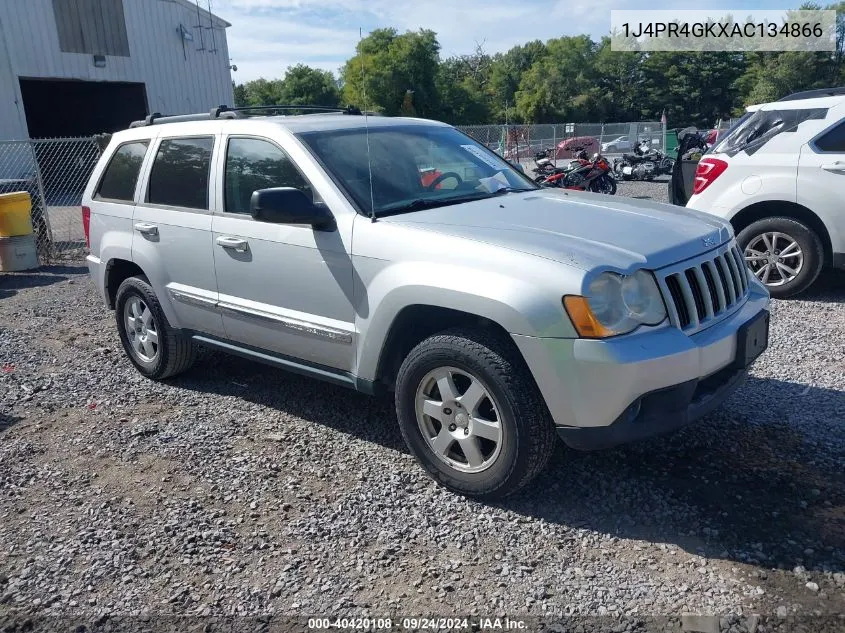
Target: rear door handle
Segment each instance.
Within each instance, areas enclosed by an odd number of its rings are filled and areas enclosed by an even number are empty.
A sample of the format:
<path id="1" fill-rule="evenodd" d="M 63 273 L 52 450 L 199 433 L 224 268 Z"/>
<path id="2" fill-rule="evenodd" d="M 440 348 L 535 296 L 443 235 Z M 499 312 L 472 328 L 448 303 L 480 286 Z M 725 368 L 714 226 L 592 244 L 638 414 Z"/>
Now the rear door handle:
<path id="1" fill-rule="evenodd" d="M 827 171 L 834 172 L 845 172 L 845 162 L 836 161 L 838 162 L 822 165 L 821 168 Z"/>
<path id="2" fill-rule="evenodd" d="M 240 252 L 246 252 L 248 249 L 248 242 L 238 238 L 221 236 L 221 237 L 216 238 L 216 244 L 226 249 L 231 249 Z"/>
<path id="3" fill-rule="evenodd" d="M 144 235 L 154 236 L 158 234 L 158 228 L 156 225 L 147 223 L 134 223 L 134 229 L 140 233 Z"/>

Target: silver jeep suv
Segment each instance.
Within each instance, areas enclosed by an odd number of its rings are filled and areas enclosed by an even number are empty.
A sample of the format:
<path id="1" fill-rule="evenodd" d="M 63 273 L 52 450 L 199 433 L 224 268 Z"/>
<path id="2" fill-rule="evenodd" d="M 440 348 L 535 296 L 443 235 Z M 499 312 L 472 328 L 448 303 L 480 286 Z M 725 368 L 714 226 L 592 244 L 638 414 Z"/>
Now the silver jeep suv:
<path id="1" fill-rule="evenodd" d="M 213 348 L 373 394 L 393 393 L 400 429 L 411 451 L 433 478 L 454 491 L 482 498 L 502 497 L 524 486 L 549 462 L 557 435 L 579 450 L 605 447 L 673 430 L 709 412 L 734 391 L 768 342 L 769 296 L 764 286 L 747 271 L 728 222 L 707 214 L 663 204 L 571 191 L 539 188 L 517 168 L 451 126 L 427 120 L 362 115 L 358 110 L 279 116 L 220 107 L 206 114 L 148 119 L 114 135 L 93 174 L 83 198 L 90 273 L 107 305 L 115 311 L 118 333 L 129 358 L 142 374 L 157 381 L 185 371 L 194 362 L 197 345 Z"/>

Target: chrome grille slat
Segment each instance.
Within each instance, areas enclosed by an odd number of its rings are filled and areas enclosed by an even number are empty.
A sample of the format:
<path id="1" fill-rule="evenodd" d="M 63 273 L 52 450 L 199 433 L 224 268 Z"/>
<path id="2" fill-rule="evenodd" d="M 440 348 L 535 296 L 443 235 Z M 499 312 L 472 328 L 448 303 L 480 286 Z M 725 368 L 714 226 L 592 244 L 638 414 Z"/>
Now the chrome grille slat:
<path id="1" fill-rule="evenodd" d="M 713 318 L 714 314 L 714 303 L 710 288 L 704 273 L 704 268 L 700 266 L 692 269 L 698 281 L 699 286 L 701 290 L 705 312 L 704 318 L 709 319 Z"/>
<path id="2" fill-rule="evenodd" d="M 719 276 L 715 265 L 713 261 L 706 261 L 704 264 L 705 268 L 709 273 L 709 275 L 712 279 L 712 286 L 715 292 L 716 302 L 714 305 L 714 311 L 719 313 L 725 310 L 727 306 L 725 294 L 722 286 L 719 280 Z"/>
<path id="3" fill-rule="evenodd" d="M 749 291 L 749 283 L 744 261 L 734 242 L 692 260 L 662 269 L 657 273 L 659 285 L 664 297 L 670 322 L 676 327 L 688 333 L 693 333 L 733 312 L 743 304 Z"/>
<path id="4" fill-rule="evenodd" d="M 725 258 L 731 271 L 733 281 L 736 289 L 736 293 L 738 297 L 742 297 L 744 294 L 744 290 L 741 278 L 741 274 L 740 270 L 737 266 L 732 251 L 728 251 L 725 255 Z"/>
<path id="5" fill-rule="evenodd" d="M 747 267 L 743 257 L 737 248 L 733 248 L 731 251 L 737 264 L 738 270 L 740 274 L 740 278 L 742 283 L 743 293 L 748 292 L 748 286 Z"/>
<path id="6" fill-rule="evenodd" d="M 681 288 L 682 283 L 679 278 L 679 275 L 675 274 L 666 278 L 666 282 L 670 292 L 672 301 L 677 311 L 679 324 L 681 328 L 687 327 L 690 322 L 690 316 L 688 307 Z"/>
<path id="7" fill-rule="evenodd" d="M 721 280 L 724 288 L 728 307 L 729 307 L 735 303 L 737 298 L 731 275 L 723 256 L 721 254 L 715 261 L 720 273 Z"/>
<path id="8" fill-rule="evenodd" d="M 689 270 L 686 270 L 681 280 L 682 275 L 677 275 L 681 292 L 685 301 L 689 317 L 689 326 L 694 328 L 699 326 L 700 320 L 697 305 L 689 276 Z"/>

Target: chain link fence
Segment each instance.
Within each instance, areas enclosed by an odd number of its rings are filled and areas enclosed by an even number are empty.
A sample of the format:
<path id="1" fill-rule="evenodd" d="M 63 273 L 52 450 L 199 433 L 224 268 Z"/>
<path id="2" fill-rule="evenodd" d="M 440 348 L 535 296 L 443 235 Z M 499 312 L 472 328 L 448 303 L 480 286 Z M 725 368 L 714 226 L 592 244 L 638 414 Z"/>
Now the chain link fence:
<path id="1" fill-rule="evenodd" d="M 0 193 L 23 191 L 29 193 L 32 203 L 32 218 L 40 264 L 79 259 L 85 254 L 85 239 L 81 214 L 81 199 L 88 180 L 109 137 L 75 138 L 43 139 L 24 141 L 0 141 Z"/>
<path id="2" fill-rule="evenodd" d="M 508 159 L 530 162 L 536 153 L 553 147 L 552 158 L 569 160 L 580 149 L 586 149 L 588 153 L 599 152 L 610 157 L 631 151 L 637 142 L 647 140 L 651 147 L 663 151 L 666 143 L 664 125 L 657 122 L 539 124 L 523 125 L 490 125 L 458 126 L 462 131 Z"/>

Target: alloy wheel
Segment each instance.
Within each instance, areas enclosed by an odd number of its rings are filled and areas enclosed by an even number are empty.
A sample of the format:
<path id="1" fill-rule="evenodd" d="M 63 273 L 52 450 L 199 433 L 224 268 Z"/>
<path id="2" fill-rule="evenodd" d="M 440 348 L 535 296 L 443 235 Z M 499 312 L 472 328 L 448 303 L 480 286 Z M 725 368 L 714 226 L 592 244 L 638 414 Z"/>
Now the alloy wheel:
<path id="1" fill-rule="evenodd" d="M 420 382 L 416 395 L 416 419 L 423 437 L 432 453 L 441 461 L 458 471 L 465 473 L 479 473 L 493 465 L 501 452 L 503 441 L 502 419 L 495 401 L 490 392 L 478 378 L 467 372 L 453 367 L 440 367 L 427 373 Z"/>
<path id="2" fill-rule="evenodd" d="M 159 331 L 151 310 L 140 296 L 131 296 L 124 305 L 124 319 L 126 334 L 133 351 L 140 360 L 145 363 L 150 363 L 154 362 L 159 352 Z"/>
<path id="3" fill-rule="evenodd" d="M 745 248 L 744 257 L 749 267 L 762 283 L 768 286 L 781 286 L 795 279 L 800 273 L 804 265 L 804 254 L 798 242 L 790 236 L 781 232 L 772 231 L 763 233 L 753 238 Z"/>

